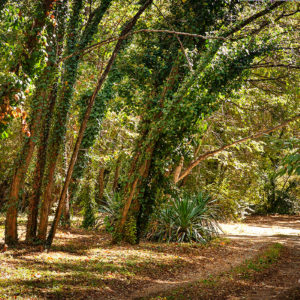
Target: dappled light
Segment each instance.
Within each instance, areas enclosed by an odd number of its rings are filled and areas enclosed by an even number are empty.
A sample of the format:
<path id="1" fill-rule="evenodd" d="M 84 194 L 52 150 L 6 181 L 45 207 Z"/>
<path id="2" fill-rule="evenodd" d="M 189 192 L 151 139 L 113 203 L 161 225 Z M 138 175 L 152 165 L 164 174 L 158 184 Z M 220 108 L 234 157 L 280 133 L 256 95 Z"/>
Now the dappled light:
<path id="1" fill-rule="evenodd" d="M 173 0 L 18 0 L 0 0 L 0 299 L 116 299 L 183 300 L 212 299 L 300 299 L 300 210 L 299 67 L 299 1 Z"/>
<path id="2" fill-rule="evenodd" d="M 107 299 L 129 299 L 155 293 L 163 293 L 167 290 L 174 290 L 179 286 L 183 288 L 194 282 L 228 270 L 248 259 L 260 254 L 265 247 L 275 242 L 291 245 L 299 245 L 300 226 L 295 226 L 295 222 L 300 221 L 300 217 L 276 216 L 262 218 L 258 217 L 248 218 L 244 223 L 220 224 L 225 233 L 224 237 L 214 240 L 207 245 L 184 243 L 152 243 L 143 241 L 137 246 L 121 245 L 113 245 L 109 242 L 107 234 L 102 231 L 95 232 L 77 228 L 59 231 L 51 252 L 39 252 L 35 247 L 29 248 L 23 243 L 16 250 L 12 249 L 0 254 L 2 262 L 0 268 L 2 279 L 0 286 L 1 293 L 11 295 L 11 288 L 15 287 L 13 295 L 29 296 L 38 294 L 47 297 L 72 297 L 80 299 L 89 295 L 95 298 L 100 297 Z M 280 230 L 289 230 L 286 235 L 279 234 Z M 0 235 L 3 239 L 3 225 Z M 265 288 L 272 289 L 271 285 Z"/>

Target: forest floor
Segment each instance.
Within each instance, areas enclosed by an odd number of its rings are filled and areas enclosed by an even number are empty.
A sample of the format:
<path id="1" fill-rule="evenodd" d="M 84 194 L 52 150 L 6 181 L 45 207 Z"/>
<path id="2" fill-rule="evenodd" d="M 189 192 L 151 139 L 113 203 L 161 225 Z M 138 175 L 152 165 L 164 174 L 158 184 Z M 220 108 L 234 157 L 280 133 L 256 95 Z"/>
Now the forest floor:
<path id="1" fill-rule="evenodd" d="M 224 235 L 205 246 L 197 244 L 158 243 L 142 242 L 137 246 L 111 244 L 109 235 L 102 231 L 87 231 L 77 227 L 69 230 L 60 230 L 50 253 L 42 252 L 38 249 L 29 247 L 22 243 L 15 249 L 8 249 L 0 254 L 0 299 L 170 299 L 300 299 L 300 216 L 269 216 L 267 217 L 250 217 L 242 223 L 222 224 Z M 0 220 L 0 250 L 3 243 L 4 224 L 2 216 Z M 20 240 L 24 238 L 25 220 L 21 219 Z"/>

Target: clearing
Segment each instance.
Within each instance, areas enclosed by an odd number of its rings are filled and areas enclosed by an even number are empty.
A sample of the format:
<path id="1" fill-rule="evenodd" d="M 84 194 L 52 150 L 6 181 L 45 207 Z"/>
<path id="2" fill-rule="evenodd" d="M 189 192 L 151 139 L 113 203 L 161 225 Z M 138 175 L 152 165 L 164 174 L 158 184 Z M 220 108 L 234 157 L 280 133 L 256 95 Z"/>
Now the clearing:
<path id="1" fill-rule="evenodd" d="M 242 223 L 222 224 L 225 235 L 206 246 L 195 244 L 182 244 L 172 243 L 168 244 L 144 242 L 137 246 L 121 245 L 111 245 L 109 236 L 102 231 L 89 231 L 78 228 L 59 231 L 51 252 L 41 252 L 34 248 L 28 247 L 21 243 L 17 249 L 10 249 L 0 254 L 0 299 L 139 299 L 143 298 L 150 299 L 300 299 L 300 216 L 269 216 L 267 217 L 251 217 Z M 3 243 L 4 226 L 2 220 L 0 224 L 0 244 Z M 20 226 L 21 241 L 24 237 L 24 227 Z"/>

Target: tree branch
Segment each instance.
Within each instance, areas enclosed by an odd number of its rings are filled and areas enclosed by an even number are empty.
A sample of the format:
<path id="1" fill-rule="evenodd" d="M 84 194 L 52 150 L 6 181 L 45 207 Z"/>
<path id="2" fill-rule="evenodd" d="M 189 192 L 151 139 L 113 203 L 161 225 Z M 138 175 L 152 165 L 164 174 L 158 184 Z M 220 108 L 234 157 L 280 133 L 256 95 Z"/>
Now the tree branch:
<path id="1" fill-rule="evenodd" d="M 194 168 L 202 161 L 223 151 L 233 146 L 247 141 L 252 139 L 256 139 L 264 135 L 279 129 L 283 127 L 288 125 L 290 123 L 299 119 L 300 115 L 298 115 L 293 118 L 287 120 L 281 124 L 269 129 L 258 132 L 249 136 L 236 141 L 230 144 L 228 144 L 218 149 L 211 151 L 205 153 L 199 156 L 196 160 L 192 161 L 188 167 L 185 170 L 179 177 L 176 183 L 184 178 L 188 175 L 189 175 L 193 168 Z"/>
<path id="2" fill-rule="evenodd" d="M 277 64 L 270 64 L 266 63 L 264 64 L 258 64 L 250 66 L 249 68 L 254 68 L 252 69 L 259 68 L 267 68 L 280 67 L 296 69 L 300 69 L 300 66 L 293 65 Z"/>
<path id="3" fill-rule="evenodd" d="M 216 39 L 227 40 L 227 39 L 223 37 L 213 36 L 206 36 L 202 35 L 183 32 L 174 31 L 170 30 L 166 30 L 146 29 L 139 29 L 141 30 L 133 31 L 121 36 L 114 36 L 89 46 L 68 56 L 62 58 L 58 63 L 62 62 L 67 59 L 68 59 L 74 55 L 77 55 L 84 51 L 83 55 L 88 53 L 94 49 L 103 45 L 111 43 L 115 41 L 125 39 L 129 36 L 135 34 L 147 32 L 145 33 L 163 33 L 175 35 L 179 35 L 199 38 L 206 39 Z"/>

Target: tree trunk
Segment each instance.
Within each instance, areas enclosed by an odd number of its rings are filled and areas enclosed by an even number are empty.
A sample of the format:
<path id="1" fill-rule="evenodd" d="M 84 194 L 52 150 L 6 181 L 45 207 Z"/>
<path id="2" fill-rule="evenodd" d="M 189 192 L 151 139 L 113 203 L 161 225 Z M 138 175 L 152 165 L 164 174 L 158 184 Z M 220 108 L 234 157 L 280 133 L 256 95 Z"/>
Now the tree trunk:
<path id="1" fill-rule="evenodd" d="M 43 200 L 40 212 L 40 218 L 38 232 L 37 238 L 41 241 L 46 241 L 48 223 L 49 211 L 51 203 L 53 185 L 54 181 L 54 175 L 56 164 L 56 159 L 55 157 L 55 161 L 49 166 L 48 181 L 44 191 Z"/>
<path id="2" fill-rule="evenodd" d="M 105 177 L 105 169 L 104 167 L 100 167 L 99 176 L 98 176 L 99 192 L 99 204 L 104 204 L 103 199 L 105 185 L 104 181 Z"/>
<path id="3" fill-rule="evenodd" d="M 175 185 L 178 181 L 178 179 L 181 173 L 183 166 L 184 162 L 184 158 L 183 155 L 180 159 L 178 166 L 175 168 L 173 176 L 173 181 Z"/>
<path id="4" fill-rule="evenodd" d="M 41 75 L 42 80 L 37 81 L 38 85 L 33 103 L 31 120 L 30 125 L 31 138 L 27 139 L 23 148 L 21 157 L 12 180 L 10 192 L 8 200 L 8 207 L 6 223 L 5 236 L 6 243 L 16 243 L 18 238 L 17 235 L 17 206 L 18 196 L 23 184 L 27 170 L 31 161 L 36 141 L 38 139 L 40 126 L 43 110 L 41 103 L 44 103 L 47 94 L 48 84 L 52 81 L 53 77 L 52 75 L 53 61 L 55 59 L 56 55 L 50 58 L 49 56 L 49 64 L 44 71 L 42 77 Z M 37 42 L 35 29 L 44 27 L 46 21 L 47 13 L 54 1 L 52 0 L 44 0 L 42 3 L 42 15 L 38 18 L 34 20 L 34 24 L 32 30 L 33 34 L 28 36 L 27 45 L 28 51 L 24 51 L 28 54 L 23 54 L 26 56 L 34 50 Z"/>
<path id="5" fill-rule="evenodd" d="M 60 146 L 65 136 L 66 130 L 67 117 L 70 105 L 70 101 L 73 95 L 73 87 L 76 81 L 80 57 L 76 52 L 87 46 L 92 39 L 97 30 L 98 25 L 104 14 L 111 5 L 111 0 L 102 2 L 99 7 L 95 10 L 92 18 L 88 22 L 85 29 L 80 38 L 79 37 L 80 12 L 82 7 L 82 0 L 74 0 L 73 7 L 73 13 L 70 19 L 69 24 L 68 33 L 71 35 L 67 41 L 66 54 L 69 58 L 64 63 L 63 86 L 57 107 L 53 128 L 50 135 L 47 157 L 47 162 L 49 166 L 43 180 L 46 182 L 45 188 L 43 194 L 43 199 L 38 234 L 38 238 L 43 241 L 45 241 L 46 237 L 48 221 L 49 208 L 51 200 L 51 192 L 54 181 L 54 177 L 57 159 L 60 150 Z M 67 190 L 64 190 L 65 195 Z"/>
<path id="6" fill-rule="evenodd" d="M 63 210 L 63 216 L 62 223 L 64 228 L 66 229 L 70 228 L 71 224 L 70 206 L 70 195 L 68 192 L 67 194 L 64 207 Z"/>
<path id="7" fill-rule="evenodd" d="M 51 121 L 56 99 L 57 95 L 57 86 L 58 85 L 53 86 L 51 94 L 47 102 L 49 103 L 46 109 L 48 115 L 44 115 L 44 118 L 40 134 L 40 145 L 38 151 L 36 166 L 34 173 L 35 174 L 33 184 L 33 191 L 29 199 L 29 207 L 27 225 L 26 238 L 26 242 L 30 243 L 32 241 L 36 238 L 37 225 L 38 211 L 41 193 L 43 175 L 45 167 L 46 161 L 46 152 L 49 133 Z"/>
<path id="8" fill-rule="evenodd" d="M 119 157 L 117 161 L 114 175 L 113 187 L 112 188 L 112 189 L 114 193 L 117 189 L 119 180 L 119 176 L 121 165 L 121 158 Z"/>
<path id="9" fill-rule="evenodd" d="M 146 149 L 144 154 L 144 158 L 142 159 L 142 154 L 138 155 L 140 156 L 137 160 L 141 157 L 142 161 L 139 163 L 140 167 L 135 166 L 132 167 L 132 175 L 128 177 L 128 182 L 133 182 L 126 186 L 125 193 L 126 197 L 124 202 L 124 206 L 119 226 L 117 230 L 121 238 L 126 238 L 126 234 L 124 231 L 125 224 L 127 221 L 130 208 L 133 212 L 133 214 L 137 214 L 139 209 L 139 205 L 138 196 L 142 182 L 148 175 L 151 163 L 153 151 L 155 146 L 155 142 L 150 142 L 150 145 Z M 135 159 L 133 162 L 134 166 L 137 163 Z"/>
<path id="10" fill-rule="evenodd" d="M 18 242 L 17 225 L 18 204 L 19 196 L 20 189 L 22 188 L 26 173 L 33 154 L 35 144 L 32 138 L 28 138 L 25 142 L 25 144 L 23 148 L 21 157 L 24 159 L 20 159 L 15 171 L 10 188 L 10 192 L 9 193 L 7 202 L 8 206 L 6 217 L 5 230 L 5 243 L 8 245 L 13 245 Z"/>
<path id="11" fill-rule="evenodd" d="M 99 79 L 96 87 L 94 92 L 89 101 L 87 109 L 82 122 L 81 127 L 79 131 L 78 136 L 73 153 L 71 159 L 67 175 L 56 212 L 55 218 L 52 225 L 47 241 L 47 247 L 50 248 L 54 237 L 65 199 L 68 188 L 72 175 L 75 163 L 76 163 L 78 153 L 83 137 L 91 111 L 98 93 L 106 79 L 117 56 L 119 52 L 124 41 L 123 39 L 119 39 L 111 56 L 110 60 L 109 60 L 105 69 Z M 137 21 L 145 10 L 152 4 L 153 0 L 147 0 L 144 4 L 130 21 L 121 32 L 121 36 L 125 36 L 132 30 L 135 25 Z"/>

